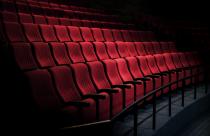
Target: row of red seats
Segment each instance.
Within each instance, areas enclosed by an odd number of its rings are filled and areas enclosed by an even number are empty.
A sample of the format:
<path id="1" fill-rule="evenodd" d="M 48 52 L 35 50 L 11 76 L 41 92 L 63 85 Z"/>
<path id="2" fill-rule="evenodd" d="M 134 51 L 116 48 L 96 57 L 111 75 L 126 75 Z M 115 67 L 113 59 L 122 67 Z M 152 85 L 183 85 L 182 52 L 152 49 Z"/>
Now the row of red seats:
<path id="1" fill-rule="evenodd" d="M 76 18 L 93 20 L 108 21 L 119 20 L 119 17 L 115 15 L 109 15 L 101 14 L 97 12 L 93 13 L 89 12 L 76 11 L 68 9 L 60 8 L 47 7 L 43 7 L 35 5 L 29 5 L 25 3 L 19 2 L 15 2 L 17 3 L 10 2 L 6 0 L 2 1 L 1 2 L 1 7 L 0 7 L 2 11 L 7 11 L 16 12 L 27 13 L 31 13 L 41 15 L 56 16 L 61 17 Z M 17 11 L 16 9 L 17 7 Z"/>
<path id="2" fill-rule="evenodd" d="M 76 26 L 94 27 L 105 28 L 123 28 L 127 29 L 129 28 L 133 28 L 135 27 L 131 24 L 126 24 L 115 22 L 108 22 L 89 20 L 85 20 L 75 19 L 65 18 L 63 17 L 61 18 L 49 16 L 38 15 L 23 13 L 19 13 L 17 14 L 12 12 L 4 11 L 2 12 L 1 13 L 1 18 L 5 21 L 12 22 L 29 23 L 39 24 L 43 24 L 60 25 L 58 24 L 69 26 L 69 25 Z"/>
<path id="3" fill-rule="evenodd" d="M 30 0 L 17 0 L 19 1 L 13 0 L 2 0 L 3 2 L 1 3 L 5 3 L 3 4 L 8 6 L 10 3 L 10 6 L 12 2 L 13 3 L 17 5 L 23 5 L 24 8 L 25 5 L 30 6 L 39 6 L 45 8 L 45 7 L 48 8 L 60 8 L 68 10 L 80 11 L 87 12 L 95 12 L 105 14 L 107 13 L 105 11 L 91 8 L 89 8 L 78 6 L 66 4 L 61 4 L 53 2 L 38 1 Z M 14 10 L 14 8 L 9 9 L 11 8 L 8 9 L 10 10 Z"/>
<path id="4" fill-rule="evenodd" d="M 140 99 L 145 94 L 170 82 L 176 81 L 178 79 L 192 75 L 192 73 L 186 74 L 189 70 L 188 67 L 175 68 L 176 61 L 171 61 L 170 54 L 158 54 L 153 56 L 142 56 L 103 60 L 104 61 L 96 61 L 84 63 L 71 64 L 70 66 L 57 66 L 47 69 L 30 71 L 25 73 L 29 80 L 33 94 L 38 105 L 43 110 L 54 110 L 59 111 L 64 114 L 64 113 L 68 114 L 71 122 L 74 121 L 77 123 L 92 122 L 98 120 L 104 120 L 109 119 L 120 112 L 131 104 L 136 100 Z M 191 61 L 181 60 L 182 63 L 186 64 L 193 63 L 192 68 L 197 72 L 195 65 L 197 63 L 191 59 Z M 182 87 L 182 82 L 180 82 L 177 87 L 177 84 L 172 85 L 172 91 L 178 87 Z M 170 88 L 165 88 L 162 93 L 167 93 Z M 179 56 L 186 57 L 183 53 Z M 186 81 L 190 83 L 191 79 Z M 159 92 L 157 96 L 162 95 Z"/>
<path id="5" fill-rule="evenodd" d="M 110 29 L 93 28 L 85 27 L 68 26 L 58 25 L 47 25 L 43 24 L 39 25 L 30 23 L 25 23 L 21 24 L 14 22 L 5 22 L 4 20 L 3 25 L 6 29 L 5 31 L 10 37 L 11 42 L 12 41 L 23 41 L 38 42 L 42 41 L 49 42 L 54 42 L 58 41 L 65 42 L 74 41 L 72 42 L 93 41 L 105 41 L 109 42 L 118 41 L 128 41 L 126 42 L 134 41 L 138 42 L 139 41 L 152 41 L 156 40 L 154 33 L 150 31 L 140 31 L 128 30 Z M 172 41 L 171 43 L 170 41 L 171 46 L 175 46 Z"/>

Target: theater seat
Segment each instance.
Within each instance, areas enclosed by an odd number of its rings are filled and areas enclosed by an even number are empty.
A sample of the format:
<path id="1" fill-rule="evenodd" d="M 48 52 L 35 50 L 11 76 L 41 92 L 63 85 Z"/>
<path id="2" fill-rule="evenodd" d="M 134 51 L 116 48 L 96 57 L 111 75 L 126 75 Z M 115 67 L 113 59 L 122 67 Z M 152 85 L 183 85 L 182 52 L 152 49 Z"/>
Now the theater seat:
<path id="1" fill-rule="evenodd" d="M 65 43 L 54 42 L 50 43 L 50 44 L 52 51 L 52 53 L 57 64 L 60 65 L 70 64 L 70 60 L 68 56 L 66 48 L 64 44 Z"/>
<path id="2" fill-rule="evenodd" d="M 106 47 L 107 51 L 108 54 L 111 59 L 120 58 L 119 54 L 117 50 L 116 44 L 113 42 L 105 42 Z"/>
<path id="3" fill-rule="evenodd" d="M 80 42 L 84 40 L 83 39 L 80 32 L 79 27 L 73 26 L 69 26 L 67 27 L 69 31 L 70 37 L 72 40 L 72 41 L 76 42 Z"/>
<path id="4" fill-rule="evenodd" d="M 116 42 L 118 52 L 119 52 L 120 57 L 129 57 L 129 53 L 126 45 L 126 42 Z"/>
<path id="5" fill-rule="evenodd" d="M 94 48 L 92 44 L 93 43 L 87 42 L 80 42 L 80 43 L 84 57 L 86 61 L 94 61 L 98 60 L 98 59 L 94 50 Z"/>
<path id="6" fill-rule="evenodd" d="M 56 88 L 54 87 L 50 73 L 46 70 L 36 70 L 28 72 L 25 73 L 25 74 L 29 80 L 32 95 L 36 104 L 40 110 L 41 112 L 51 111 L 52 115 L 54 110 L 55 111 L 60 112 L 60 116 L 56 117 L 60 120 L 62 117 L 66 116 L 65 120 L 63 120 L 63 122 L 67 122 L 70 124 L 78 124 L 88 122 L 92 122 L 96 120 L 96 107 L 95 103 L 92 99 L 88 99 L 82 100 L 82 99 L 79 95 L 73 82 L 71 77 L 72 77 L 71 71 L 68 68 L 64 67 L 56 67 L 49 70 L 51 71 L 51 72 L 55 81 L 55 84 Z M 53 119 L 56 120 L 56 118 Z"/>
<path id="7" fill-rule="evenodd" d="M 36 24 L 47 24 L 46 18 L 44 16 L 40 15 L 33 15 L 35 25 Z"/>
<path id="8" fill-rule="evenodd" d="M 21 70 L 29 70 L 36 69 L 37 67 L 37 65 L 33 55 L 31 47 L 29 43 L 12 43 L 11 46 L 12 44 L 12 49 L 14 54 L 14 58 L 16 62 L 16 63 Z"/>
<path id="9" fill-rule="evenodd" d="M 38 63 L 40 67 L 44 68 L 45 67 L 50 67 L 55 66 L 55 64 L 52 56 L 51 53 L 49 46 L 47 43 L 39 42 L 36 42 L 32 43 L 34 51 L 35 56 Z"/>
<path id="10" fill-rule="evenodd" d="M 142 42 L 135 42 L 135 44 L 136 50 L 139 56 L 143 56 L 147 54 L 145 50 L 144 46 Z"/>
<path id="11" fill-rule="evenodd" d="M 64 26 L 58 25 L 54 25 L 55 30 L 57 37 L 60 42 L 70 42 L 71 41 L 69 36 L 67 28 Z"/>
<path id="12" fill-rule="evenodd" d="M 117 64 L 115 60 L 107 59 L 109 60 L 104 60 L 102 61 L 105 67 L 106 72 L 108 80 L 109 80 L 112 88 L 118 87 L 116 88 L 121 88 L 123 92 L 123 108 L 124 108 L 130 105 L 134 102 L 134 86 L 130 84 L 125 85 L 121 79 L 121 78 L 118 71 Z"/>
<path id="13" fill-rule="evenodd" d="M 109 94 L 110 98 L 111 102 L 110 100 L 111 107 L 110 107 L 111 112 L 110 117 L 112 117 L 117 114 L 121 112 L 123 107 L 122 97 L 122 93 L 121 89 L 117 88 L 111 88 L 111 86 L 106 76 L 104 68 L 102 62 L 98 61 L 93 61 L 95 62 L 88 62 L 87 64 L 90 69 L 91 77 L 93 79 L 93 83 L 94 83 L 97 89 L 97 90 L 101 90 L 101 92 L 107 92 Z"/>
<path id="14" fill-rule="evenodd" d="M 103 34 L 105 39 L 105 41 L 110 42 L 114 41 L 114 39 L 112 33 L 110 29 L 102 29 Z"/>
<path id="15" fill-rule="evenodd" d="M 104 36 L 103 38 L 103 34 L 100 28 L 92 28 L 92 31 L 95 41 L 100 42 L 101 41 L 105 41 Z"/>
<path id="16" fill-rule="evenodd" d="M 21 23 L 33 23 L 33 19 L 31 15 L 32 14 L 18 13 L 19 17 Z"/>
<path id="17" fill-rule="evenodd" d="M 100 61 L 101 60 L 109 59 L 109 58 L 106 48 L 105 44 L 102 42 L 93 42 L 95 48 L 96 54 Z"/>
<path id="18" fill-rule="evenodd" d="M 29 42 L 39 42 L 43 41 L 41 35 L 37 24 L 25 23 L 24 22 L 23 26 L 25 34 Z"/>
<path id="19" fill-rule="evenodd" d="M 82 54 L 81 48 L 79 44 L 75 42 L 67 42 L 66 44 L 68 52 L 70 58 L 73 63 L 84 62 L 85 62 L 85 60 Z"/>
<path id="20" fill-rule="evenodd" d="M 89 73 L 87 65 L 83 63 L 79 63 L 75 64 L 71 64 L 71 67 L 73 71 L 73 73 L 75 80 L 80 92 L 81 93 L 83 98 L 92 98 L 96 101 L 97 119 L 102 120 L 109 119 L 110 115 L 110 98 L 108 94 L 104 92 L 97 92 L 97 91 L 93 84 L 91 80 L 90 73 Z"/>
<path id="21" fill-rule="evenodd" d="M 58 41 L 54 31 L 53 26 L 49 25 L 42 25 L 44 24 L 40 25 L 39 24 L 41 32 L 43 39 L 47 42 L 54 42 Z"/>
<path id="22" fill-rule="evenodd" d="M 85 41 L 89 42 L 87 41 L 92 42 L 94 41 L 94 39 L 90 28 L 86 27 L 80 27 L 81 33 L 84 40 Z"/>

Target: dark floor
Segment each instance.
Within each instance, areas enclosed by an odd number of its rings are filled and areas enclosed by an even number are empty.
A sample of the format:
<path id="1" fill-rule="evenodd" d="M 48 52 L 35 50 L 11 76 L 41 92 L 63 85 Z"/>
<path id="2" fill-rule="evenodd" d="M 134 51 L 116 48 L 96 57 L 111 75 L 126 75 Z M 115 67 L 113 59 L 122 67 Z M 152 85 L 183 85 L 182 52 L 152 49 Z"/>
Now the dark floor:
<path id="1" fill-rule="evenodd" d="M 194 120 L 185 128 L 183 130 L 180 134 L 177 134 L 177 136 L 210 136 L 210 111 L 206 113 L 201 116 L 195 120 Z"/>
<path id="2" fill-rule="evenodd" d="M 154 131 L 152 128 L 152 104 L 147 104 L 147 106 L 138 110 L 138 135 L 141 136 L 151 136 L 155 134 L 157 130 L 163 127 L 169 120 L 177 122 L 175 121 L 177 120 L 172 120 L 174 116 L 180 112 L 185 108 L 181 106 L 181 91 L 177 91 L 177 93 L 173 94 L 172 101 L 172 115 L 170 118 L 168 115 L 168 98 L 167 96 L 163 97 L 157 101 L 157 110 L 160 109 L 156 116 L 156 128 Z M 203 118 L 202 118 L 197 121 L 190 124 L 189 128 L 187 128 L 186 132 L 183 132 L 183 134 L 175 135 L 177 136 L 181 135 L 182 136 L 210 136 L 210 134 L 208 130 L 210 130 L 210 113 L 207 115 L 203 116 Z M 114 132 L 114 136 L 132 136 L 133 134 L 133 114 L 131 114 L 127 116 L 122 120 L 115 122 L 113 130 L 115 130 Z M 195 102 L 194 98 L 194 94 L 193 87 L 189 87 L 185 89 L 185 107 Z M 197 100 L 205 96 L 205 86 L 202 85 L 197 88 Z M 149 118 L 147 120 L 143 121 L 145 118 Z"/>

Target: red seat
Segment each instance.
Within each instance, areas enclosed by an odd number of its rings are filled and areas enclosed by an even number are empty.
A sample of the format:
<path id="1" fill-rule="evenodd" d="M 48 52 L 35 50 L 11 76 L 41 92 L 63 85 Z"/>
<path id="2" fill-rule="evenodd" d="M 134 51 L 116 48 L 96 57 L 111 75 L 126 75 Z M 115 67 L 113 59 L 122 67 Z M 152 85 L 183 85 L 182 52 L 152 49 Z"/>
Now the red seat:
<path id="1" fill-rule="evenodd" d="M 36 43 L 32 43 L 36 59 L 40 67 L 48 67 L 55 66 L 55 64 L 52 56 L 51 53 L 50 49 L 47 43 L 39 42 L 34 42 Z"/>
<path id="2" fill-rule="evenodd" d="M 21 23 L 33 23 L 33 19 L 31 15 L 29 14 L 22 13 L 18 13 L 19 17 Z"/>
<path id="3" fill-rule="evenodd" d="M 89 66 L 92 79 L 93 79 L 93 83 L 94 83 L 98 91 L 99 90 L 105 90 L 103 91 L 109 93 L 110 97 L 112 100 L 111 107 L 110 107 L 112 110 L 111 117 L 122 111 L 123 104 L 122 99 L 122 93 L 121 89 L 116 89 L 118 88 L 112 89 L 110 84 L 105 74 L 105 71 L 103 65 L 100 61 L 96 61 L 92 62 L 88 62 L 87 65 Z M 116 91 L 113 91 L 114 90 Z"/>
<path id="4" fill-rule="evenodd" d="M 120 57 L 117 50 L 116 46 L 114 42 L 105 42 L 106 47 L 107 51 L 108 54 L 111 59 L 120 58 Z"/>
<path id="5" fill-rule="evenodd" d="M 119 52 L 120 57 L 129 57 L 129 53 L 127 49 L 127 48 L 126 44 L 127 46 L 126 42 L 116 42 L 118 52 Z"/>
<path id="6" fill-rule="evenodd" d="M 120 30 L 113 29 L 112 31 L 113 35 L 115 41 L 123 41 L 123 40 Z"/>
<path id="7" fill-rule="evenodd" d="M 103 34 L 105 39 L 105 41 L 110 42 L 114 41 L 114 39 L 112 33 L 110 29 L 102 29 Z"/>
<path id="8" fill-rule="evenodd" d="M 153 46 L 152 42 L 142 42 L 144 46 L 144 48 L 147 54 L 150 55 L 155 54 L 153 47 Z"/>
<path id="9" fill-rule="evenodd" d="M 133 98 L 136 100 L 140 99 L 144 94 L 144 89 L 142 84 L 141 83 L 143 82 L 139 81 L 135 80 L 135 82 L 128 68 L 128 66 L 125 59 L 121 58 L 117 58 L 119 59 L 115 59 L 115 60 L 117 63 L 118 70 L 122 80 L 124 83 L 128 83 L 133 84 L 135 93 L 137 93 L 134 95 L 137 95 Z"/>
<path id="10" fill-rule="evenodd" d="M 94 50 L 94 48 L 92 44 L 93 43 L 87 42 L 80 42 L 80 43 L 84 57 L 86 61 L 94 61 L 98 60 L 96 54 Z"/>
<path id="11" fill-rule="evenodd" d="M 18 23 L 12 22 L 2 22 L 4 23 L 5 31 L 7 35 L 8 40 L 11 42 L 24 42 L 26 40 L 20 25 Z"/>
<path id="12" fill-rule="evenodd" d="M 52 51 L 54 58 L 58 65 L 70 64 L 70 60 L 68 56 L 66 48 L 64 44 L 65 43 L 52 42 L 54 43 L 50 43 Z"/>
<path id="13" fill-rule="evenodd" d="M 26 43 L 12 43 L 12 47 L 14 55 L 14 60 L 15 58 L 16 63 L 21 70 L 27 70 L 36 69 L 37 67 L 36 63 L 34 59 L 30 44 Z"/>
<path id="14" fill-rule="evenodd" d="M 104 92 L 97 92 L 97 91 L 92 82 L 91 79 L 88 69 L 87 65 L 86 65 L 83 63 L 80 63 L 76 64 L 71 64 L 71 68 L 73 69 L 74 77 L 77 85 L 83 97 L 91 98 L 95 98 L 96 103 L 97 105 L 96 109 L 97 109 L 98 113 L 97 115 L 99 120 L 102 120 L 109 119 L 110 115 L 110 98 L 108 94 Z M 104 97 L 103 98 L 99 97 L 99 95 Z M 93 97 L 94 96 L 96 97 Z"/>
<path id="15" fill-rule="evenodd" d="M 178 71 L 177 71 L 177 67 L 179 64 L 180 63 L 176 63 L 176 61 L 174 62 L 174 60 L 173 60 L 171 55 L 168 53 L 164 53 L 163 56 L 164 54 L 164 58 L 167 66 L 169 70 L 172 70 L 170 71 L 174 70 L 178 72 L 176 72 L 177 74 L 177 80 L 179 80 L 183 78 L 184 76 L 184 71 Z M 178 81 L 178 86 L 176 87 L 182 87 L 182 81 L 180 81 L 179 83 Z M 175 66 L 175 63 L 177 64 Z M 178 61 L 180 60 L 177 60 L 177 62 Z"/>
<path id="16" fill-rule="evenodd" d="M 169 73 L 171 77 L 170 83 L 171 82 L 175 82 L 177 80 L 177 76 L 176 72 L 169 71 L 171 70 L 169 69 L 168 68 L 164 59 L 164 56 L 160 54 L 155 54 L 154 56 L 156 60 L 158 68 L 159 68 L 160 72 L 164 72 L 162 73 L 167 72 L 165 73 L 169 72 Z M 172 85 L 171 88 L 173 90 L 175 90 L 177 88 L 177 84 L 176 83 Z"/>
<path id="17" fill-rule="evenodd" d="M 137 49 L 136 51 L 135 44 L 132 42 L 126 42 L 125 45 L 126 43 L 126 47 L 128 51 L 130 57 L 131 56 L 138 56 Z"/>
<path id="18" fill-rule="evenodd" d="M 169 79 L 169 74 L 165 73 L 162 75 L 161 76 L 161 71 L 159 71 L 159 67 L 157 66 L 156 61 L 154 57 L 155 56 L 148 55 L 146 56 L 148 64 L 148 65 L 152 73 L 152 74 L 156 75 L 160 75 L 161 77 L 161 86 L 166 85 L 168 84 L 170 80 Z M 167 87 L 163 89 L 163 93 L 167 93 L 169 91 L 169 87 Z"/>
<path id="19" fill-rule="evenodd" d="M 162 49 L 161 48 L 161 44 L 160 46 L 159 42 L 152 42 L 154 51 L 156 54 L 159 54 L 163 53 Z"/>
<path id="20" fill-rule="evenodd" d="M 33 15 L 34 21 L 34 23 L 39 24 L 47 24 L 47 22 L 44 16 L 40 15 Z"/>
<path id="21" fill-rule="evenodd" d="M 59 21 L 58 18 L 54 17 L 48 17 L 50 16 L 46 17 L 48 24 L 53 25 L 59 25 Z"/>
<path id="22" fill-rule="evenodd" d="M 87 122 L 92 122 L 96 120 L 96 107 L 95 103 L 92 99 L 88 99 L 82 100 L 79 94 L 78 93 L 73 81 L 72 80 L 72 75 L 70 69 L 66 67 L 56 67 L 49 70 L 51 71 L 51 72 L 55 81 L 55 87 L 53 84 L 51 76 L 47 70 L 38 70 L 27 72 L 24 74 L 28 77 L 32 93 L 31 93 L 34 99 L 36 104 L 42 112 L 43 111 L 56 111 L 61 113 L 59 114 L 63 114 L 62 117 L 66 116 L 63 121 L 67 122 L 71 124 L 77 124 Z M 60 118 L 61 120 L 61 117 L 57 117 Z"/>
<path id="23" fill-rule="evenodd" d="M 39 25 L 41 30 L 41 32 L 43 39 L 47 42 L 53 42 L 58 41 L 55 34 L 53 27 L 54 26 L 49 25 L 45 25 L 41 24 L 43 25 Z"/>
<path id="24" fill-rule="evenodd" d="M 84 62 L 85 62 L 85 60 L 82 54 L 81 48 L 79 44 L 75 42 L 67 42 L 66 44 L 68 52 L 70 58 L 73 63 Z"/>
<path id="25" fill-rule="evenodd" d="M 79 19 L 70 19 L 71 25 L 74 26 L 80 27 L 83 26 L 82 23 L 83 22 Z"/>
<path id="26" fill-rule="evenodd" d="M 70 37 L 71 38 L 73 42 L 79 42 L 83 41 L 83 39 L 80 32 L 79 27 L 73 26 L 69 26 L 67 27 L 69 31 Z"/>
<path id="27" fill-rule="evenodd" d="M 59 18 L 60 20 L 60 24 L 63 25 L 67 26 L 71 25 L 71 22 L 69 18 Z"/>
<path id="28" fill-rule="evenodd" d="M 2 11 L 1 14 L 2 20 L 6 22 L 18 22 L 18 17 L 14 12 Z"/>
<path id="29" fill-rule="evenodd" d="M 92 28 L 92 30 L 95 41 L 100 42 L 101 41 L 105 41 L 104 36 L 103 38 L 103 34 L 100 28 Z"/>
<path id="30" fill-rule="evenodd" d="M 81 33 L 85 42 L 86 40 L 87 42 L 90 41 L 90 42 L 94 41 L 94 39 L 90 28 L 86 27 L 80 27 Z"/>
<path id="31" fill-rule="evenodd" d="M 147 54 L 145 50 L 144 46 L 142 42 L 135 42 L 135 44 L 136 50 L 139 56 L 143 56 Z"/>
<path id="32" fill-rule="evenodd" d="M 54 26 L 57 37 L 60 42 L 70 42 L 71 41 L 69 36 L 67 28 L 64 26 L 58 25 L 56 25 Z"/>
<path id="33" fill-rule="evenodd" d="M 95 42 L 93 43 L 96 51 L 96 54 L 100 61 L 101 60 L 109 59 L 109 58 L 106 48 L 105 44 L 102 42 Z"/>
<path id="34" fill-rule="evenodd" d="M 39 42 L 43 41 L 41 35 L 39 31 L 39 29 L 38 25 L 29 23 L 24 23 L 23 26 L 25 33 L 26 36 L 29 42 Z"/>
<path id="35" fill-rule="evenodd" d="M 103 60 L 103 62 L 105 66 L 105 68 L 107 75 L 108 78 L 112 87 L 120 87 L 122 89 L 123 93 L 123 102 L 124 102 L 123 106 L 124 108 L 129 105 L 133 103 L 134 101 L 134 86 L 130 84 L 128 85 L 124 85 L 119 74 L 116 62 L 117 61 L 109 59 L 107 60 Z"/>
<path id="36" fill-rule="evenodd" d="M 122 35 L 125 41 L 129 42 L 133 41 L 133 40 L 128 30 L 121 30 Z"/>

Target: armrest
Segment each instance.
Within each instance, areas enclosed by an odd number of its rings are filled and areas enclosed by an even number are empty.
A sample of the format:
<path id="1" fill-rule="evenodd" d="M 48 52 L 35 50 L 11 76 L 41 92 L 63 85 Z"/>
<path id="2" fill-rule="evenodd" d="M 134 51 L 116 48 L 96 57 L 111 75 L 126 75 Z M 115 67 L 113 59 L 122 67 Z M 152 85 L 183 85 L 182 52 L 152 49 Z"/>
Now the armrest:
<path id="1" fill-rule="evenodd" d="M 65 102 L 64 106 L 69 106 L 69 105 L 73 106 L 82 107 L 87 107 L 91 105 L 87 102 L 81 101 L 71 101 L 66 103 Z"/>
<path id="2" fill-rule="evenodd" d="M 119 91 L 119 90 L 108 88 L 104 89 L 97 90 L 100 92 L 115 93 L 118 93 Z"/>
<path id="3" fill-rule="evenodd" d="M 85 97 L 83 98 L 91 98 L 96 100 L 97 99 L 105 99 L 107 97 L 101 94 L 88 94 L 83 96 Z"/>
<path id="4" fill-rule="evenodd" d="M 127 84 L 139 84 L 139 85 L 143 83 L 139 81 L 126 81 L 122 83 Z"/>
<path id="5" fill-rule="evenodd" d="M 130 89 L 132 87 L 129 85 L 122 84 L 120 85 L 113 85 L 112 88 L 117 88 L 126 89 L 126 88 Z"/>
<path id="6" fill-rule="evenodd" d="M 144 77 L 142 78 L 135 78 L 135 80 L 148 81 L 150 81 L 150 78 Z"/>

